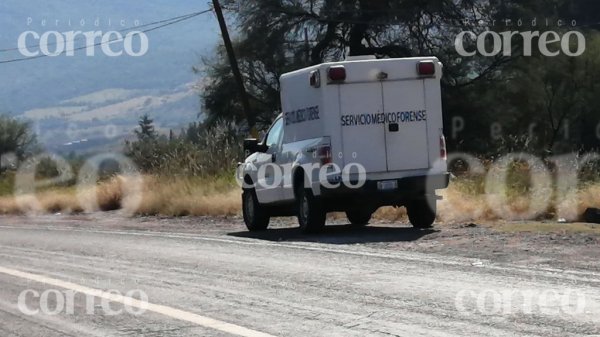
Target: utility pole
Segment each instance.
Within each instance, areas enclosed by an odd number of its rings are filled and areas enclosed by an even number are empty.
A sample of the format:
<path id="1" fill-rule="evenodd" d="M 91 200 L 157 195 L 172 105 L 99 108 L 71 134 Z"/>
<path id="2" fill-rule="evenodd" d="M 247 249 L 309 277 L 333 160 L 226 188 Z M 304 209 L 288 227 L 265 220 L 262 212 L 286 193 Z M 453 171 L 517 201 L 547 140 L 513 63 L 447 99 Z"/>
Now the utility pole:
<path id="1" fill-rule="evenodd" d="M 235 54 L 228 31 L 225 19 L 223 15 L 222 9 L 218 0 L 212 0 L 215 13 L 217 17 L 220 27 L 224 44 L 226 49 L 233 74 L 237 83 L 239 94 L 241 99 L 244 112 L 250 129 L 250 133 L 253 138 L 258 138 L 258 133 L 256 129 L 256 118 L 251 109 L 247 93 L 246 92 L 242 76 Z"/>

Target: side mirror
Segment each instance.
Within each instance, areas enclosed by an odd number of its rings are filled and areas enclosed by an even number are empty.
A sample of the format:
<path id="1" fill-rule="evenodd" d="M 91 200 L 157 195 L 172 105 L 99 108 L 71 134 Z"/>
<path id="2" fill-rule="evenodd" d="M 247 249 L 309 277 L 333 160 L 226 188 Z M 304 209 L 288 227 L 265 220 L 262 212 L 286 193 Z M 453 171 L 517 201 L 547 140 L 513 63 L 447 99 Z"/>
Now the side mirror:
<path id="1" fill-rule="evenodd" d="M 246 156 L 259 152 L 263 153 L 267 151 L 267 149 L 266 145 L 259 144 L 259 141 L 256 139 L 247 139 L 245 140 L 244 141 L 244 150 L 246 154 Z"/>

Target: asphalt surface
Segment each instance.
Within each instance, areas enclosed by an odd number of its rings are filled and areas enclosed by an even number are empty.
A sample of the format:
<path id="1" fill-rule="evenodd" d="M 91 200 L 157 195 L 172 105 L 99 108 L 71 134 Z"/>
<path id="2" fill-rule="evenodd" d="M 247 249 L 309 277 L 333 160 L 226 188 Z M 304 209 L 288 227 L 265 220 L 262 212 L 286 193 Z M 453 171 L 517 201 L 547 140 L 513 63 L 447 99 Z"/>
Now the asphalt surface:
<path id="1" fill-rule="evenodd" d="M 0 217 L 0 336 L 52 337 L 57 336 L 393 336 L 583 336 L 600 335 L 600 274 L 590 270 L 558 270 L 503 263 L 481 262 L 466 258 L 380 248 L 354 242 L 347 243 L 313 240 L 282 242 L 240 234 L 241 227 L 196 233 L 169 231 L 146 231 L 128 228 L 126 219 L 120 229 L 68 224 L 50 224 L 44 219 L 4 220 Z M 55 293 L 75 291 L 71 306 L 56 312 L 61 305 Z M 147 295 L 147 301 L 137 301 L 141 292 Z M 45 292 L 49 303 L 45 307 L 41 298 Z M 41 309 L 36 315 L 26 312 Z"/>

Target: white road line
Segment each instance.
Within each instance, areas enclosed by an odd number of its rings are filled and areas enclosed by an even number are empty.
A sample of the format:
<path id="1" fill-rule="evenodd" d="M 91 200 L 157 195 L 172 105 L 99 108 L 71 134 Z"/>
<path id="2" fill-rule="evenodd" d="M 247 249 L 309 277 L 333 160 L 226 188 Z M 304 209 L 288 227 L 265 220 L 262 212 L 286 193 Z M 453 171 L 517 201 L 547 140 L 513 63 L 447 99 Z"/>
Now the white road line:
<path id="1" fill-rule="evenodd" d="M 3 267 L 0 266 L 0 273 L 11 276 L 53 286 L 100 298 L 141 310 L 157 313 L 177 320 L 189 322 L 200 326 L 217 330 L 234 335 L 246 337 L 276 337 L 269 334 L 253 330 L 240 326 L 192 313 L 166 306 L 141 301 L 134 298 L 105 292 L 101 290 L 90 288 L 73 283 L 59 280 L 41 275 L 33 274 Z"/>

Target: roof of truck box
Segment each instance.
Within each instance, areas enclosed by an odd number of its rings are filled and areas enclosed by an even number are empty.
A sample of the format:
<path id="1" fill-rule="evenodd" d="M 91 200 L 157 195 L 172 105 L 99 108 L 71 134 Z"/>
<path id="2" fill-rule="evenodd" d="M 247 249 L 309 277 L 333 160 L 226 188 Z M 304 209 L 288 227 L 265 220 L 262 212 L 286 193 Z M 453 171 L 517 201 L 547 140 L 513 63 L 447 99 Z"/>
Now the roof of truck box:
<path id="1" fill-rule="evenodd" d="M 422 57 L 400 58 L 390 58 L 374 59 L 369 56 L 364 58 L 360 57 L 352 57 L 344 61 L 328 62 L 304 68 L 281 75 L 280 80 L 284 80 L 285 78 L 294 76 L 302 74 L 318 69 L 325 67 L 333 66 L 338 65 L 350 65 L 355 64 L 370 63 L 374 64 L 378 63 L 401 62 L 410 62 L 426 60 L 432 60 L 436 62 L 440 62 L 437 58 L 433 56 Z"/>

